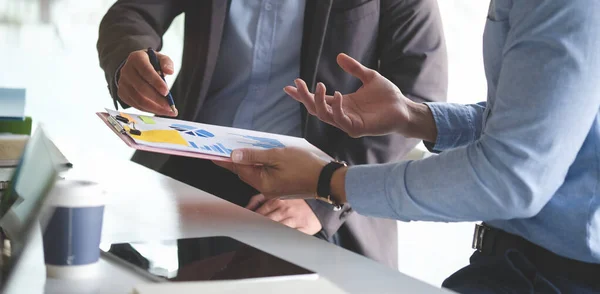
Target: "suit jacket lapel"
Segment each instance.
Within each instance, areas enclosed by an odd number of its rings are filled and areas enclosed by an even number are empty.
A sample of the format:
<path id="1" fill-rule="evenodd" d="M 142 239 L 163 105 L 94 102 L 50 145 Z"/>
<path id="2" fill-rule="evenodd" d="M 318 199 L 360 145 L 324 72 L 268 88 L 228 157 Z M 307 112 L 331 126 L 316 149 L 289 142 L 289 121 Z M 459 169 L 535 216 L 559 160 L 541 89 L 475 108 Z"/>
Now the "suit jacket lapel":
<path id="1" fill-rule="evenodd" d="M 212 0 L 210 7 L 210 21 L 208 34 L 204 40 L 204 44 L 208 44 L 206 51 L 200 50 L 199 54 L 203 54 L 205 56 L 199 56 L 199 60 L 205 60 L 204 62 L 205 66 L 199 69 L 204 71 L 199 75 L 194 75 L 201 79 L 199 81 L 200 83 L 199 92 L 197 97 L 191 97 L 191 99 L 197 99 L 197 102 L 194 107 L 189 108 L 194 109 L 194 113 L 187 115 L 196 119 L 198 113 L 206 97 L 215 68 L 217 59 L 220 49 L 221 40 L 224 32 L 224 27 L 230 0 Z"/>
<path id="2" fill-rule="evenodd" d="M 328 20 L 333 0 L 307 0 L 306 3 L 303 33 L 303 39 L 301 51 L 301 61 L 300 74 L 301 78 L 305 80 L 311 90 L 315 85 L 316 74 L 320 55 L 326 33 Z"/>
<path id="3" fill-rule="evenodd" d="M 301 53 L 300 77 L 307 83 L 309 89 L 313 91 L 316 84 L 316 77 L 319 60 L 328 25 L 329 16 L 333 0 L 306 0 L 306 2 Z M 304 107 L 302 107 L 302 119 L 305 123 L 302 124 L 302 133 L 305 135 L 307 118 L 307 113 Z"/>

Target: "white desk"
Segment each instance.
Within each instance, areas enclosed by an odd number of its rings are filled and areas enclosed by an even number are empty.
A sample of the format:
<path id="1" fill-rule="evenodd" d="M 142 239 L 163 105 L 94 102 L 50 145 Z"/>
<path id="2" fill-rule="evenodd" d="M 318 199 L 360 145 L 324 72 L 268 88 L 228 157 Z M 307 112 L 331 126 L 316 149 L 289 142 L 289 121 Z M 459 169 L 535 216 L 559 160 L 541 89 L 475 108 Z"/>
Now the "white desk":
<path id="1" fill-rule="evenodd" d="M 344 290 L 353 293 L 448 293 L 383 266 L 369 259 L 289 228 L 209 194 L 128 161 L 112 161 L 107 154 L 94 154 L 79 152 L 71 153 L 62 146 L 58 144 L 80 173 L 103 184 L 109 190 L 102 236 L 102 242 L 131 242 L 209 236 L 229 236 L 314 271 Z M 137 284 L 145 282 L 142 278 L 127 272 L 102 259 L 101 272 L 97 279 L 77 282 L 48 279 L 45 283 L 45 293 L 128 293 Z M 19 269 L 19 274 L 28 275 L 27 286 L 35 289 L 35 281 L 44 280 L 41 241 L 38 235 L 28 253 L 30 260 Z M 26 286 L 13 287 L 18 290 L 24 290 Z M 20 293 L 36 293 L 28 290 Z"/>

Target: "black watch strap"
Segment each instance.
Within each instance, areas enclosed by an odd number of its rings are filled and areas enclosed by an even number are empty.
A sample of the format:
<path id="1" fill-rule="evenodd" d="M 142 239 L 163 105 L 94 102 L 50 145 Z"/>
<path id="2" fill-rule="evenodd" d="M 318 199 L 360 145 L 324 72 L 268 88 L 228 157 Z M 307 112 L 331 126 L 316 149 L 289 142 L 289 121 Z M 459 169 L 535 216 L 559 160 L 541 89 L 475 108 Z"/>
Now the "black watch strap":
<path id="1" fill-rule="evenodd" d="M 334 172 L 340 168 L 341 168 L 347 165 L 343 162 L 333 161 L 325 165 L 322 169 L 318 180 L 317 189 L 317 198 L 330 204 L 334 205 L 334 208 L 340 209 L 342 204 L 337 203 L 333 203 L 331 199 L 331 182 Z"/>

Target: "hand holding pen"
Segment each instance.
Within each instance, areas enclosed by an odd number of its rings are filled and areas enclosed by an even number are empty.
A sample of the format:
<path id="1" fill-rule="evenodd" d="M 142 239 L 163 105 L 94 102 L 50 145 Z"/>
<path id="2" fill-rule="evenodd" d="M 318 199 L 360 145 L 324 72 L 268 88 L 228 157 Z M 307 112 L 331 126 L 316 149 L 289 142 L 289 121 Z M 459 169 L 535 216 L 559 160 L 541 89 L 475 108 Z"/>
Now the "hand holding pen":
<path id="1" fill-rule="evenodd" d="M 131 53 L 117 74 L 116 82 L 118 87 L 118 95 L 121 101 L 137 109 L 159 115 L 175 117 L 179 114 L 174 104 L 173 99 L 163 76 L 174 74 L 173 64 L 172 60 L 167 56 L 151 49 L 135 51 Z"/>

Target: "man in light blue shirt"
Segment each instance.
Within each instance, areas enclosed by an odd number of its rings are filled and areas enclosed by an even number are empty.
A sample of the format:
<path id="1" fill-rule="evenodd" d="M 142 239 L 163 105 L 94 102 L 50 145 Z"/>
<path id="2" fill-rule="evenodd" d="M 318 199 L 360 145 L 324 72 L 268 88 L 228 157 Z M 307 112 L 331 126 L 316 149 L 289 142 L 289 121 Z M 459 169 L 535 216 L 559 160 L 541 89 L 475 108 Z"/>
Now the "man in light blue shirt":
<path id="1" fill-rule="evenodd" d="M 325 182 L 334 203 L 350 203 L 359 213 L 408 221 L 417 220 L 451 222 L 484 220 L 485 224 L 476 228 L 473 246 L 477 250 L 471 259 L 471 264 L 444 281 L 444 286 L 465 293 L 600 293 L 600 48 L 600 2 L 593 0 L 524 1 L 494 0 L 491 4 L 484 34 L 484 58 L 488 89 L 487 102 L 470 105 L 439 103 L 415 103 L 406 99 L 396 87 L 376 72 L 345 56 L 340 56 L 340 66 L 363 81 L 363 88 L 353 94 L 325 96 L 320 93 L 312 95 L 303 87 L 285 89 L 289 94 L 303 103 L 321 119 L 355 136 L 384 134 L 394 132 L 426 141 L 430 148 L 443 153 L 421 160 L 345 168 L 325 163 L 315 156 L 298 150 L 270 151 L 236 150 L 232 155 L 238 175 L 270 197 L 319 191 L 321 182 Z M 265 163 L 270 172 L 257 175 L 247 164 Z M 338 168 L 334 173 L 324 174 L 325 166 Z"/>

